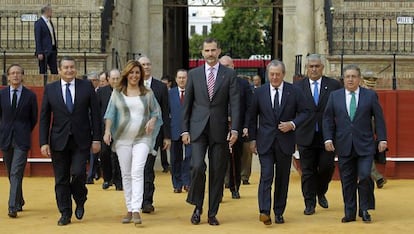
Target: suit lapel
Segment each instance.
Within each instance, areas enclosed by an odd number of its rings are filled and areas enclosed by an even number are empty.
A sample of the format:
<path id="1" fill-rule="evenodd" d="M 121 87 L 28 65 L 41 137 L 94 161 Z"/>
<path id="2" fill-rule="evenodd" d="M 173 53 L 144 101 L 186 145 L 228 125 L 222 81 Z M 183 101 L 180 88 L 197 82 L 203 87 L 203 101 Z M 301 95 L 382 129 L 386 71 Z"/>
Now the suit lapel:
<path id="1" fill-rule="evenodd" d="M 276 121 L 278 117 L 277 117 L 275 112 L 273 108 L 272 98 L 271 96 L 270 87 L 270 83 L 267 83 L 265 89 L 265 98 L 267 101 L 265 102 L 267 107 L 267 108 L 271 114 L 269 115 L 273 116 L 274 120 L 275 121 Z"/>
<path id="2" fill-rule="evenodd" d="M 329 89 L 327 79 L 324 77 L 322 77 L 320 91 L 319 100 L 318 104 L 322 99 L 323 101 L 323 98 L 327 97 L 328 91 Z"/>
<path id="3" fill-rule="evenodd" d="M 302 82 L 303 88 L 302 90 L 306 91 L 305 92 L 306 99 L 310 100 L 314 100 L 313 97 L 311 90 L 309 78 L 305 78 Z M 316 105 L 316 104 L 313 105 L 317 106 Z M 312 102 L 314 103 L 314 101 Z"/>
<path id="4" fill-rule="evenodd" d="M 284 81 L 282 96 L 281 100 L 280 111 L 279 116 L 282 112 L 283 113 L 284 108 L 286 105 L 287 101 L 289 98 L 291 90 L 291 87 L 285 82 Z"/>
<path id="5" fill-rule="evenodd" d="M 56 95 L 54 96 L 58 98 L 60 103 L 62 104 L 64 109 L 69 113 L 69 109 L 68 111 L 64 100 L 62 89 L 62 85 L 61 80 L 58 80 L 55 84 L 54 91 Z"/>
<path id="6" fill-rule="evenodd" d="M 364 89 L 360 87 L 359 90 L 359 95 L 356 109 L 355 113 L 354 120 L 356 119 L 360 111 L 359 110 L 362 103 L 363 105 L 364 100 L 365 100 L 367 99 L 363 97 L 367 94 L 366 93 Z"/>
<path id="7" fill-rule="evenodd" d="M 214 88 L 213 94 L 213 98 L 211 99 L 213 99 L 215 95 L 222 83 L 224 79 L 225 73 L 224 71 L 223 73 L 222 65 L 219 65 L 219 67 L 216 78 Z"/>
<path id="8" fill-rule="evenodd" d="M 204 90 L 204 96 L 209 100 L 210 100 L 209 98 L 207 82 L 207 76 L 205 70 L 206 69 L 205 66 L 207 65 L 205 65 L 201 67 L 200 66 L 199 75 L 194 78 L 199 79 L 201 79 L 198 81 L 197 79 L 195 83 L 199 84 L 202 88 L 199 90 Z"/>

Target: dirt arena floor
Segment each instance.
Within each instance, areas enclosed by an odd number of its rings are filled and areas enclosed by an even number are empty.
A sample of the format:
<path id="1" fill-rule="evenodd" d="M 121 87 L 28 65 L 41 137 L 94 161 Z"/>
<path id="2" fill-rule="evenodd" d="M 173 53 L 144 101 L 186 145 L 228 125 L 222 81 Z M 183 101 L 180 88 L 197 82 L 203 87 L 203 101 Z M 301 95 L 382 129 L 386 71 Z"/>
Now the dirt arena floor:
<path id="1" fill-rule="evenodd" d="M 229 191 L 226 191 L 217 217 L 221 224 L 220 226 L 209 226 L 205 212 L 199 225 L 192 225 L 189 220 L 194 207 L 185 203 L 186 193 L 174 194 L 171 184 L 171 174 L 157 172 L 155 199 L 155 213 L 142 215 L 143 224 L 136 228 L 133 224 L 121 224 L 121 219 L 125 213 L 123 192 L 117 191 L 112 187 L 107 190 L 102 190 L 102 179 L 97 181 L 92 185 L 88 185 L 89 193 L 85 208 L 86 212 L 83 220 L 79 221 L 73 216 L 71 224 L 61 227 L 56 224 L 60 216 L 57 209 L 54 194 L 54 179 L 50 177 L 29 177 L 24 179 L 24 196 L 26 203 L 24 211 L 18 213 L 18 218 L 12 219 L 7 216 L 7 205 L 9 184 L 6 177 L 0 177 L 0 230 L 2 234 L 17 233 L 69 233 L 73 234 L 116 233 L 149 233 L 153 234 L 164 233 L 168 234 L 193 233 L 201 234 L 208 233 L 351 233 L 414 233 L 414 184 L 412 180 L 389 180 L 383 189 L 375 189 L 377 207 L 376 211 L 371 211 L 373 222 L 369 224 L 363 223 L 359 217 L 356 222 L 343 224 L 340 220 L 343 216 L 343 206 L 340 181 L 332 181 L 327 196 L 329 203 L 329 209 L 324 209 L 317 207 L 315 215 L 309 216 L 303 215 L 304 206 L 300 186 L 300 178 L 297 172 L 292 171 L 287 208 L 284 215 L 286 223 L 264 226 L 258 219 L 258 211 L 257 192 L 259 177 L 257 170 L 252 176 L 250 185 L 242 185 L 240 191 L 241 199 L 233 200 Z"/>

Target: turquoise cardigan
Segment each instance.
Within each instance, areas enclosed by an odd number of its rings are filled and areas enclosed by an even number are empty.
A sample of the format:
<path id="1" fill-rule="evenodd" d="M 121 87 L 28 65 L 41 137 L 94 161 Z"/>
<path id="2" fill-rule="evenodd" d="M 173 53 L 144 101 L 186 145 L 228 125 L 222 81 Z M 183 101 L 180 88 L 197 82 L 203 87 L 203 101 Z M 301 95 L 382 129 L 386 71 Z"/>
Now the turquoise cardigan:
<path id="1" fill-rule="evenodd" d="M 114 151 L 117 139 L 121 136 L 127 125 L 130 120 L 130 112 L 127 106 L 124 98 L 120 92 L 114 89 L 110 98 L 104 117 L 105 120 L 109 118 L 112 122 L 111 131 L 113 142 L 112 146 Z M 148 91 L 146 95 L 140 96 L 143 100 L 144 108 L 144 124 L 153 117 L 156 117 L 156 121 L 154 129 L 151 135 L 151 145 L 149 145 L 150 153 L 156 155 L 154 148 L 155 142 L 161 126 L 163 124 L 161 116 L 161 109 L 152 91 Z M 145 135 L 145 126 L 142 126 L 138 132 L 135 138 L 137 140 Z"/>

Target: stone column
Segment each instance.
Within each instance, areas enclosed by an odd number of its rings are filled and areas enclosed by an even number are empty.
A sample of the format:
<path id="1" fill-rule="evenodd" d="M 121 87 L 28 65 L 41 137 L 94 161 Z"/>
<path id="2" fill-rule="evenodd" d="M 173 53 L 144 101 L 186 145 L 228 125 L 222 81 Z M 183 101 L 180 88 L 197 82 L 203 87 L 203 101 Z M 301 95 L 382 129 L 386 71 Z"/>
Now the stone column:
<path id="1" fill-rule="evenodd" d="M 154 76 L 158 78 L 162 75 L 163 59 L 163 5 L 162 0 L 141 0 L 139 1 L 132 1 L 132 10 L 130 26 L 131 30 L 130 37 L 131 45 L 130 52 L 147 56 L 152 60 L 152 72 Z"/>
<path id="2" fill-rule="evenodd" d="M 314 7 L 313 0 L 292 0 L 290 1 L 283 1 L 283 10 L 284 14 L 283 25 L 283 60 L 286 66 L 286 80 L 291 81 L 293 77 L 295 69 L 295 55 L 303 55 L 302 64 L 302 73 L 304 73 L 304 67 L 305 58 L 307 53 L 314 53 Z"/>

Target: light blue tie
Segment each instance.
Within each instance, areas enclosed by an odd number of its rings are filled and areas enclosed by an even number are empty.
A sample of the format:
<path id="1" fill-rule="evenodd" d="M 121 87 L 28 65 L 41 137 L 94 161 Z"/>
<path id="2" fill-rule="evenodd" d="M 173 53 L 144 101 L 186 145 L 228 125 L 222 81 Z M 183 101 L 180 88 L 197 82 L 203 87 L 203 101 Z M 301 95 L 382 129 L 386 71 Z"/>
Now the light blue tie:
<path id="1" fill-rule="evenodd" d="M 313 97 L 315 105 L 318 105 L 319 97 L 318 83 L 319 82 L 315 81 L 312 83 L 314 86 L 314 88 Z M 316 122 L 315 131 L 317 132 L 319 131 L 318 122 Z"/>

